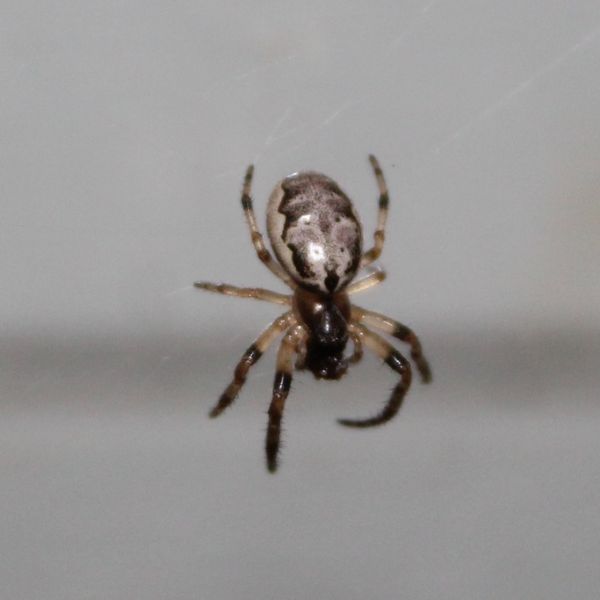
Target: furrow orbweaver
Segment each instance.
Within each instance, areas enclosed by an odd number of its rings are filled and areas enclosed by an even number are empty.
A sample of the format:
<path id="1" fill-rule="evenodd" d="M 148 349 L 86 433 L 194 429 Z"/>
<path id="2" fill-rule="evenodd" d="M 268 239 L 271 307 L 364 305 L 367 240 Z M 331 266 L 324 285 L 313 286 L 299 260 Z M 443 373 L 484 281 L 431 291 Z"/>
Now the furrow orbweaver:
<path id="1" fill-rule="evenodd" d="M 260 288 L 241 288 L 230 285 L 196 282 L 198 288 L 231 296 L 253 298 L 287 306 L 289 310 L 272 322 L 248 348 L 235 368 L 234 377 L 209 414 L 216 418 L 234 401 L 245 381 L 249 370 L 280 334 L 284 334 L 278 353 L 272 399 L 269 409 L 265 448 L 268 471 L 276 471 L 282 416 L 294 369 L 308 369 L 319 379 L 339 380 L 351 364 L 360 361 L 364 345 L 386 362 L 401 378 L 380 414 L 363 420 L 339 419 L 339 423 L 348 427 L 363 428 L 384 424 L 396 414 L 411 383 L 411 368 L 409 362 L 389 342 L 366 327 L 370 326 L 409 344 L 412 358 L 424 383 L 431 381 L 431 371 L 418 339 L 411 329 L 388 317 L 351 304 L 349 295 L 372 287 L 385 279 L 385 271 L 373 269 L 363 278 L 355 280 L 356 272 L 374 262 L 382 252 L 389 199 L 384 176 L 376 158 L 369 155 L 379 190 L 379 207 L 373 247 L 363 254 L 361 225 L 350 200 L 331 178 L 316 172 L 299 172 L 290 175 L 277 184 L 270 197 L 267 210 L 267 231 L 278 262 L 274 260 L 257 225 L 250 194 L 253 172 L 252 164 L 246 171 L 241 200 L 254 247 L 260 259 L 272 272 L 293 290 L 291 296 Z M 353 345 L 353 354 L 346 357 L 345 348 L 350 339 Z"/>

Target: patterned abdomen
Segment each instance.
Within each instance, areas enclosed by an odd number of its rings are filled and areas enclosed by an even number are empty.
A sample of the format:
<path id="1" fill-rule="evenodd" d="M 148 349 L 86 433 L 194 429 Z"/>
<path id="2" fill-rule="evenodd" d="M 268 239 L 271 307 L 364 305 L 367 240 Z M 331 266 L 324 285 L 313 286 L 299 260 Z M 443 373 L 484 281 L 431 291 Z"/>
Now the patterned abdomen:
<path id="1" fill-rule="evenodd" d="M 331 294 L 345 287 L 353 278 L 359 266 L 362 250 L 361 227 L 350 200 L 334 181 L 324 175 L 313 172 L 302 172 L 291 175 L 279 182 L 271 194 L 267 211 L 267 223 L 270 240 L 279 261 L 299 285 L 310 290 Z"/>

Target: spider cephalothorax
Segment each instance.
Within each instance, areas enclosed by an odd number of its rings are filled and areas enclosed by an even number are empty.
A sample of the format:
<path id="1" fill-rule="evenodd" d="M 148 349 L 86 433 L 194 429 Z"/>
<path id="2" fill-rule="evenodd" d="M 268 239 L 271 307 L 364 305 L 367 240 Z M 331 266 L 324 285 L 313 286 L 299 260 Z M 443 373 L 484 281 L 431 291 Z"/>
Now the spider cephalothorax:
<path id="1" fill-rule="evenodd" d="M 348 321 L 350 317 L 350 306 L 347 294 L 342 292 L 334 295 L 324 295 L 299 288 L 295 291 L 293 306 L 306 328 L 306 346 L 305 367 L 311 371 L 316 378 L 331 379 L 338 379 L 347 371 L 348 361 L 344 354 L 349 337 L 348 330 Z"/>
<path id="2" fill-rule="evenodd" d="M 210 413 L 214 418 L 233 402 L 245 381 L 249 369 L 280 334 L 284 335 L 279 351 L 266 439 L 267 465 L 270 471 L 276 471 L 283 409 L 291 384 L 294 354 L 298 356 L 296 368 L 310 370 L 318 379 L 340 379 L 350 364 L 361 360 L 363 344 L 372 350 L 401 376 L 383 410 L 376 417 L 360 420 L 339 419 L 340 424 L 352 427 L 368 427 L 385 423 L 396 414 L 411 383 L 411 364 L 388 342 L 365 326 L 369 325 L 410 344 L 412 358 L 425 382 L 431 381 L 431 373 L 417 337 L 409 328 L 383 315 L 350 304 L 349 295 L 380 283 L 385 277 L 383 270 L 373 270 L 361 279 L 353 281 L 359 269 L 368 266 L 381 254 L 388 207 L 388 193 L 382 172 L 375 157 L 370 157 L 379 188 L 379 215 L 372 248 L 363 254 L 361 226 L 350 200 L 334 181 L 322 174 L 313 172 L 294 173 L 277 184 L 270 197 L 267 210 L 268 234 L 278 261 L 274 261 L 257 226 L 250 195 L 253 167 L 247 169 L 242 195 L 242 202 L 257 254 L 270 270 L 293 290 L 293 295 L 285 295 L 259 288 L 239 288 L 225 284 L 195 283 L 198 288 L 233 296 L 254 298 L 288 306 L 288 311 L 276 319 L 248 348 L 235 369 L 234 378 Z M 354 345 L 353 355 L 347 356 L 346 349 L 349 341 Z"/>

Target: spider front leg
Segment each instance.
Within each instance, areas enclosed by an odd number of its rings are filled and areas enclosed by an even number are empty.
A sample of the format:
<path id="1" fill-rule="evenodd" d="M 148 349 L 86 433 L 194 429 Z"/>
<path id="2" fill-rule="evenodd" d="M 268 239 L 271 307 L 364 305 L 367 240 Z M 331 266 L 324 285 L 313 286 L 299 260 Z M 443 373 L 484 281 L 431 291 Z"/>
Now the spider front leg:
<path id="1" fill-rule="evenodd" d="M 363 267 L 370 264 L 379 257 L 382 251 L 385 237 L 385 226 L 387 218 L 389 201 L 389 196 L 387 186 L 382 171 L 378 162 L 374 155 L 369 155 L 369 159 L 375 175 L 380 194 L 378 206 L 379 205 L 377 225 L 374 235 L 374 246 L 362 255 L 360 266 Z"/>
<path id="2" fill-rule="evenodd" d="M 279 278 L 291 288 L 295 290 L 296 285 L 293 280 L 286 272 L 279 263 L 275 261 L 266 246 L 262 235 L 259 230 L 254 212 L 250 193 L 254 168 L 251 164 L 247 169 L 244 180 L 241 202 L 251 234 L 251 239 L 258 256 L 261 261 Z"/>
<path id="3" fill-rule="evenodd" d="M 400 408 L 404 397 L 410 386 L 411 380 L 411 370 L 409 362 L 383 338 L 358 324 L 352 322 L 349 326 L 349 332 L 359 334 L 365 345 L 372 350 L 400 375 L 400 381 L 395 387 L 390 398 L 382 411 L 374 417 L 362 420 L 338 419 L 339 423 L 345 426 L 357 428 L 363 428 L 381 425 L 394 417 Z"/>
<path id="4" fill-rule="evenodd" d="M 349 334 L 354 346 L 353 354 L 348 359 L 350 363 L 354 364 L 358 363 L 362 359 L 363 353 L 362 332 L 351 331 Z"/>
<path id="5" fill-rule="evenodd" d="M 419 340 L 415 333 L 408 327 L 382 314 L 364 309 L 357 306 L 353 306 L 351 315 L 353 320 L 358 323 L 364 323 L 388 334 L 408 344 L 411 349 L 411 357 L 418 369 L 423 383 L 429 383 L 432 379 L 431 369 L 428 362 L 423 354 L 421 345 Z"/>
<path id="6" fill-rule="evenodd" d="M 277 355 L 276 372 L 274 380 L 272 400 L 268 412 L 268 422 L 265 445 L 268 472 L 274 473 L 277 468 L 277 457 L 280 445 L 280 431 L 285 402 L 289 392 L 292 380 L 293 358 L 299 343 L 306 337 L 302 326 L 297 326 L 288 331 L 281 344 Z"/>
<path id="7" fill-rule="evenodd" d="M 290 311 L 278 318 L 268 326 L 254 342 L 248 348 L 235 368 L 233 380 L 222 394 L 217 403 L 210 412 L 209 416 L 213 418 L 221 414 L 235 399 L 246 380 L 247 374 L 249 370 L 259 359 L 271 344 L 284 330 L 290 326 L 293 321 L 293 317 Z"/>

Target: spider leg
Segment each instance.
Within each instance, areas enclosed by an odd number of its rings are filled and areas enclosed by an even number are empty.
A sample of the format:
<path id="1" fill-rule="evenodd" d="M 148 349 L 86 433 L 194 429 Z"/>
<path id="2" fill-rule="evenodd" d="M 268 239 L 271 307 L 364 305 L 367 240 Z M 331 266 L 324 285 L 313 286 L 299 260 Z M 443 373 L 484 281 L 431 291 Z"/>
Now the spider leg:
<path id="1" fill-rule="evenodd" d="M 363 355 L 362 332 L 355 331 L 351 331 L 349 334 L 353 342 L 354 348 L 353 354 L 348 359 L 350 363 L 358 363 L 362 359 Z"/>
<path id="2" fill-rule="evenodd" d="M 355 306 L 353 306 L 351 316 L 353 321 L 371 326 L 392 336 L 408 344 L 411 349 L 411 356 L 420 374 L 423 383 L 429 383 L 432 379 L 431 369 L 428 362 L 423 354 L 421 345 L 419 340 L 415 333 L 408 327 L 384 315 Z"/>
<path id="3" fill-rule="evenodd" d="M 246 380 L 247 374 L 249 370 L 259 359 L 271 344 L 293 321 L 292 313 L 289 312 L 282 315 L 272 322 L 248 348 L 236 366 L 233 380 L 222 394 L 217 403 L 212 409 L 208 415 L 212 418 L 219 416 L 235 399 Z"/>
<path id="4" fill-rule="evenodd" d="M 411 382 L 411 369 L 408 361 L 384 339 L 359 324 L 351 323 L 349 327 L 350 331 L 362 331 L 362 338 L 366 346 L 372 350 L 380 357 L 395 371 L 401 376 L 400 382 L 395 387 L 387 403 L 381 412 L 376 416 L 362 420 L 344 419 L 338 419 L 339 423 L 345 426 L 357 428 L 363 428 L 380 425 L 392 419 L 398 411 Z"/>
<path id="5" fill-rule="evenodd" d="M 251 234 L 251 239 L 255 249 L 259 258 L 273 273 L 290 287 L 295 290 L 296 284 L 279 263 L 275 261 L 266 246 L 262 235 L 259 230 L 254 212 L 250 193 L 254 168 L 251 164 L 247 169 L 244 180 L 241 202 Z"/>
<path id="6" fill-rule="evenodd" d="M 281 423 L 286 399 L 288 395 L 292 380 L 293 362 L 293 357 L 300 339 L 305 335 L 302 327 L 298 326 L 290 329 L 284 338 L 278 351 L 272 398 L 268 413 L 268 423 L 265 444 L 267 467 L 272 474 L 277 468 L 277 457 L 280 445 L 280 439 Z"/>
<path id="7" fill-rule="evenodd" d="M 297 356 L 295 366 L 295 370 L 305 370 L 306 357 L 307 353 L 306 339 L 307 335 L 305 333 L 298 339 L 295 351 Z"/>
<path id="8" fill-rule="evenodd" d="M 374 235 L 374 245 L 371 249 L 364 253 L 361 259 L 361 267 L 369 265 L 380 256 L 383 247 L 385 235 L 385 226 L 387 218 L 389 201 L 389 196 L 387 186 L 381 169 L 377 160 L 374 155 L 369 155 L 369 159 L 375 175 L 380 194 L 379 199 L 379 205 L 377 225 Z"/>
<path id="9" fill-rule="evenodd" d="M 261 288 L 242 288 L 227 284 L 216 284 L 208 282 L 195 282 L 193 286 L 208 291 L 236 297 L 251 298 L 271 302 L 276 304 L 287 305 L 291 305 L 291 297 L 287 295 L 282 294 L 269 290 Z"/>
<path id="10" fill-rule="evenodd" d="M 351 294 L 363 291 L 377 285 L 385 280 L 386 276 L 386 272 L 382 268 L 371 269 L 370 273 L 360 279 L 352 282 L 346 289 L 347 293 Z"/>

